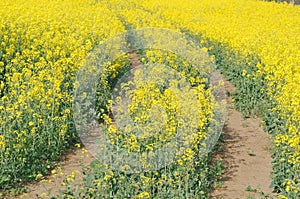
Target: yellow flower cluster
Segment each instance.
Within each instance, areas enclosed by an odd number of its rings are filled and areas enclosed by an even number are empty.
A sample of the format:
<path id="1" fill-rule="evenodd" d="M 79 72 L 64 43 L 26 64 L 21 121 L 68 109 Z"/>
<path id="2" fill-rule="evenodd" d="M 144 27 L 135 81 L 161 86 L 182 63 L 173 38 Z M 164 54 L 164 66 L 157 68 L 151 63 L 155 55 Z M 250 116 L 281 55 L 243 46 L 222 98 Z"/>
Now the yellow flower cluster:
<path id="1" fill-rule="evenodd" d="M 123 139 L 124 145 L 119 147 L 128 148 L 129 151 L 136 151 L 140 152 L 142 147 L 147 151 L 152 151 L 156 149 L 159 142 L 163 144 L 172 140 L 178 133 L 179 129 L 184 129 L 185 132 L 191 132 L 184 135 L 186 141 L 196 140 L 193 147 L 196 148 L 199 143 L 205 136 L 204 128 L 212 114 L 212 110 L 210 98 L 210 91 L 205 91 L 203 83 L 192 88 L 190 83 L 185 82 L 185 72 L 177 73 L 172 68 L 161 65 L 153 65 L 154 63 L 160 64 L 173 60 L 166 53 L 162 53 L 158 51 L 152 51 L 148 50 L 145 54 L 144 60 L 151 60 L 149 64 L 145 62 L 144 70 L 140 69 L 134 71 L 134 80 L 122 84 L 122 93 L 126 92 L 127 98 L 123 99 L 119 95 L 116 100 L 115 111 L 114 116 L 117 123 L 121 123 L 122 125 L 117 125 L 111 122 L 111 120 L 107 114 L 102 115 L 107 126 L 108 134 L 115 144 Z M 193 74 L 193 70 L 186 66 L 185 70 L 191 69 L 188 80 L 193 78 L 193 84 L 203 82 L 198 73 Z M 122 104 L 129 100 L 128 109 Z M 193 155 L 188 158 L 192 161 Z M 135 89 L 131 90 L 133 84 Z M 153 141 L 148 141 L 150 137 Z M 177 56 L 172 55 L 173 59 Z M 134 123 L 127 122 L 131 120 Z M 116 127 L 121 126 L 123 129 Z"/>
<path id="2" fill-rule="evenodd" d="M 0 120 L 0 189 L 17 182 L 19 177 L 23 180 L 34 179 L 35 175 L 42 172 L 44 174 L 51 165 L 47 159 L 54 159 L 58 158 L 62 150 L 68 146 L 68 142 L 76 138 L 72 121 L 72 102 L 73 84 L 78 69 L 84 61 L 88 52 L 100 42 L 116 34 L 124 31 L 124 26 L 112 12 L 103 4 L 88 0 L 78 1 L 65 1 L 61 0 L 55 1 L 40 0 L 36 1 L 19 0 L 15 1 L 5 0 L 0 2 Z"/>
<path id="3" fill-rule="evenodd" d="M 205 185 L 211 183 L 206 180 L 210 170 L 203 167 L 208 167 L 207 158 L 202 156 L 206 151 L 206 145 L 201 143 L 207 137 L 206 133 L 213 116 L 214 103 L 211 90 L 207 88 L 208 80 L 204 69 L 211 67 L 205 64 L 211 60 L 204 60 L 196 66 L 192 66 L 188 61 L 169 51 L 148 49 L 137 53 L 143 65 L 142 69 L 139 67 L 131 69 L 125 76 L 130 78 L 121 79 L 120 85 L 117 84 L 114 90 L 114 100 L 107 100 L 108 114 L 103 109 L 101 117 L 105 125 L 104 131 L 112 144 L 118 146 L 119 150 L 128 155 L 132 154 L 139 155 L 138 159 L 133 160 L 121 168 L 121 172 L 113 170 L 115 176 L 111 176 L 111 171 L 104 171 L 104 180 L 100 179 L 101 187 L 109 187 L 115 181 L 121 183 L 123 188 L 118 190 L 117 194 L 128 192 L 133 197 L 142 198 L 152 196 L 151 192 L 156 189 L 162 189 L 153 195 L 162 198 L 167 197 L 165 187 L 172 187 L 175 196 L 182 197 L 189 193 L 191 197 L 196 196 L 196 190 L 202 190 L 201 194 L 208 194 Z M 164 145 L 177 148 L 170 153 L 176 154 L 172 165 L 167 165 L 169 169 L 160 169 L 154 173 L 150 171 L 157 166 L 155 162 L 149 161 L 149 154 L 154 154 Z M 140 165 L 145 172 L 124 176 L 124 172 L 130 171 L 136 164 Z M 199 179 L 203 185 L 185 193 L 184 188 L 184 183 L 189 187 L 195 183 L 199 183 Z M 127 158 L 120 158 L 115 154 L 114 163 L 118 162 L 117 166 L 127 163 Z M 171 142 L 180 135 L 183 145 Z M 95 189 L 102 193 L 107 191 L 97 185 L 95 180 Z M 196 172 L 195 176 L 190 178 L 189 172 Z M 133 187 L 138 187 L 142 192 L 135 192 Z M 153 35 L 154 40 L 160 41 L 160 37 Z M 109 116 L 113 111 L 113 119 Z"/>
<path id="4" fill-rule="evenodd" d="M 288 165 L 285 165 L 286 170 L 292 170 L 282 176 L 277 174 L 281 172 L 282 166 L 278 166 L 274 165 L 276 186 L 283 187 L 281 190 L 284 194 L 299 194 L 300 190 L 299 182 L 300 148 L 300 132 L 299 128 L 300 124 L 300 54 L 299 50 L 300 30 L 300 12 L 299 8 L 286 4 L 277 4 L 273 2 L 264 2 L 249 0 L 243 1 L 225 0 L 209 1 L 211 0 L 197 1 L 158 1 L 158 0 L 143 2 L 137 0 L 133 0 L 126 6 L 116 9 L 125 20 L 132 27 L 167 27 L 177 30 L 186 31 L 195 36 L 201 35 L 203 45 L 207 39 L 224 44 L 246 59 L 250 55 L 259 57 L 259 62 L 252 69 L 257 72 L 248 75 L 246 70 L 242 71 L 242 77 L 247 78 L 251 78 L 254 80 L 263 78 L 267 89 L 262 89 L 261 92 L 266 94 L 270 100 L 273 108 L 270 111 L 274 121 L 280 119 L 279 123 L 284 126 L 277 126 L 273 131 L 275 138 L 274 143 L 276 143 L 275 152 L 275 161 L 279 160 L 283 156 L 286 160 Z M 292 180 L 296 186 L 286 189 L 283 181 L 291 175 L 293 176 Z M 254 63 L 248 60 L 245 66 L 249 66 Z M 123 1 L 116 1 L 112 4 L 119 3 Z M 230 58 L 233 62 L 234 57 Z"/>
<path id="5" fill-rule="evenodd" d="M 37 174 L 43 174 L 50 165 L 46 160 L 57 158 L 61 152 L 76 136 L 72 119 L 72 97 L 76 73 L 86 58 L 88 52 L 104 40 L 131 28 L 154 27 L 167 28 L 186 33 L 201 39 L 199 43 L 206 46 L 205 50 L 209 52 L 215 50 L 211 43 L 220 43 L 241 55 L 238 58 L 227 52 L 227 59 L 240 65 L 240 79 L 263 80 L 264 88 L 259 91 L 268 96 L 272 107 L 267 114 L 273 116 L 275 125 L 272 129 L 275 136 L 274 143 L 275 148 L 274 179 L 282 194 L 292 198 L 299 195 L 300 139 L 300 51 L 299 45 L 300 35 L 300 9 L 291 5 L 271 3 L 251 0 L 240 1 L 232 0 L 178 0 L 152 1 L 126 0 L 99 1 L 85 0 L 58 0 L 54 1 L 38 0 L 2 0 L 0 4 L 0 178 L 0 189 L 9 184 L 18 182 L 17 176 L 25 180 L 34 179 Z M 174 89 L 162 89 L 159 85 L 138 83 L 140 88 L 131 94 L 132 103 L 128 112 L 134 121 L 140 124 L 143 132 L 157 131 L 159 126 L 163 132 L 159 141 L 168 142 L 179 127 L 197 129 L 191 149 L 187 149 L 177 163 L 181 165 L 192 161 L 195 165 L 202 163 L 196 157 L 199 142 L 205 138 L 207 124 L 212 115 L 212 104 L 209 98 L 211 91 L 204 88 L 208 80 L 200 75 L 197 70 L 173 54 L 150 49 L 139 53 L 142 63 L 160 63 L 165 64 L 178 71 L 193 87 L 190 96 L 197 96 L 197 100 L 191 103 L 195 108 L 194 114 L 195 118 L 188 127 L 185 120 L 178 120 L 171 114 L 187 116 L 189 111 L 180 108 L 185 98 Z M 111 108 L 111 103 L 107 103 L 111 96 L 111 87 L 127 68 L 129 56 L 125 55 L 106 68 L 100 79 L 98 97 L 98 111 L 109 127 L 107 132 L 113 137 L 112 142 L 117 142 L 119 138 L 124 138 L 125 144 L 134 151 L 142 150 L 142 146 L 139 139 L 144 136 L 122 136 L 107 113 Z M 165 110 L 161 119 L 165 119 L 166 123 L 160 123 L 156 116 L 161 108 Z M 152 193 L 146 191 L 134 194 L 141 198 L 151 197 Z M 150 130 L 146 124 L 150 120 L 160 124 Z M 155 144 L 145 142 L 145 150 L 155 149 Z M 174 186 L 183 187 L 180 181 L 185 179 L 180 178 Z M 258 61 L 249 59 L 249 56 L 259 57 Z M 127 132 L 131 132 L 132 128 L 128 126 Z M 166 179 L 172 179 L 172 175 L 166 176 Z M 198 176 L 205 176 L 204 171 Z M 216 53 L 212 60 L 218 57 Z M 195 169 L 192 165 L 189 169 Z"/>
<path id="6" fill-rule="evenodd" d="M 5 147 L 5 143 L 4 136 L 2 135 L 0 135 L 0 149 L 4 149 Z"/>

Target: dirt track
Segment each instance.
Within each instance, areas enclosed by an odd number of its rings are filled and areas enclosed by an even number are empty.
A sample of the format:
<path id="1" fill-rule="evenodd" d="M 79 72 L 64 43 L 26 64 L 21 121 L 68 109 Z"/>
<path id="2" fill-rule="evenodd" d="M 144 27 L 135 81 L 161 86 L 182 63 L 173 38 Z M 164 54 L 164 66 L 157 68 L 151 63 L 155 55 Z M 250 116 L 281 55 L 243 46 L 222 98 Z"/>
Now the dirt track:
<path id="1" fill-rule="evenodd" d="M 222 180 L 225 183 L 221 186 L 218 186 L 212 194 L 211 198 L 224 198 L 228 199 L 245 198 L 261 198 L 259 192 L 261 191 L 267 194 L 271 194 L 273 190 L 268 187 L 271 183 L 270 173 L 272 168 L 271 165 L 271 156 L 268 150 L 271 145 L 271 137 L 264 132 L 260 126 L 260 120 L 252 118 L 243 119 L 242 114 L 233 108 L 230 96 L 227 96 L 227 103 L 228 109 L 227 116 L 227 120 L 223 129 L 222 135 L 224 140 L 223 147 L 220 153 L 214 154 L 216 158 L 222 158 L 226 169 L 223 171 Z M 45 177 L 46 181 L 28 185 L 28 193 L 21 194 L 18 198 L 36 198 L 37 194 L 44 197 L 40 198 L 49 198 L 57 193 L 58 190 L 63 188 L 62 184 L 65 177 L 63 176 L 71 175 L 73 171 L 80 170 L 80 164 L 88 165 L 94 158 L 88 153 L 82 154 L 82 149 L 75 149 L 70 152 L 63 160 L 61 163 L 61 171 L 64 174 L 60 175 L 58 169 L 56 174 L 51 176 Z M 135 54 L 131 54 L 132 64 L 132 68 L 138 68 L 141 64 Z M 234 91 L 234 87 L 227 81 L 225 81 L 225 88 L 230 93 Z M 79 175 L 76 179 L 80 179 Z"/>
<path id="2" fill-rule="evenodd" d="M 262 198 L 259 192 L 263 192 L 268 195 L 272 193 L 272 189 L 268 188 L 271 183 L 270 174 L 272 170 L 271 162 L 272 160 L 269 151 L 271 144 L 271 136 L 264 132 L 260 126 L 261 121 L 259 119 L 251 118 L 243 119 L 242 114 L 238 111 L 232 108 L 231 98 L 227 96 L 227 103 L 228 109 L 227 116 L 227 120 L 223 129 L 222 135 L 224 140 L 223 147 L 221 153 L 214 155 L 218 158 L 222 158 L 225 166 L 222 177 L 223 185 L 217 187 L 213 193 L 211 198 L 241 199 L 248 198 Z M 226 80 L 225 85 L 226 90 L 230 93 L 234 91 L 234 87 Z"/>

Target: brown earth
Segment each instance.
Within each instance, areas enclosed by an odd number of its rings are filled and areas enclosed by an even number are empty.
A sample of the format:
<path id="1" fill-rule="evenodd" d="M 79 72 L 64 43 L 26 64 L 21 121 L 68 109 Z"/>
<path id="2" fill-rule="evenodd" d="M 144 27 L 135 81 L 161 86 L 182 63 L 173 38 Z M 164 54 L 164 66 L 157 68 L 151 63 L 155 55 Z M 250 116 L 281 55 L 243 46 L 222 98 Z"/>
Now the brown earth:
<path id="1" fill-rule="evenodd" d="M 12 196 L 8 199 L 23 199 L 46 198 L 50 198 L 57 195 L 59 189 L 65 189 L 63 184 L 65 178 L 72 175 L 72 172 L 75 176 L 76 183 L 82 181 L 82 177 L 81 170 L 82 166 L 90 165 L 88 164 L 95 159 L 87 151 L 82 148 L 76 148 L 69 151 L 68 155 L 64 156 L 60 162 L 58 167 L 51 171 L 56 172 L 51 175 L 42 177 L 41 176 L 42 180 L 36 183 L 26 184 L 26 192 L 18 196 Z"/>
<path id="2" fill-rule="evenodd" d="M 85 148 L 93 153 L 85 152 L 84 148 L 79 149 L 79 148 L 74 149 L 70 151 L 67 155 L 63 157 L 58 168 L 54 169 L 56 172 L 52 175 L 41 177 L 43 179 L 40 182 L 29 184 L 26 187 L 27 193 L 24 193 L 18 196 L 9 197 L 9 199 L 14 199 L 12 198 L 21 199 L 29 198 L 27 199 L 38 198 L 50 198 L 53 196 L 57 195 L 59 189 L 64 189 L 63 183 L 66 177 L 72 175 L 72 171 L 76 177 L 76 183 L 82 181 L 81 166 L 83 165 L 85 166 L 90 164 L 95 158 L 91 155 L 96 153 L 95 147 L 96 148 L 98 143 L 95 143 L 99 135 L 99 133 L 90 132 L 92 133 L 87 136 L 81 135 L 81 141 L 87 145 Z M 131 72 L 129 78 L 133 75 L 134 71 L 142 67 L 142 63 L 140 62 L 138 54 L 133 51 L 130 52 L 131 68 Z M 96 132 L 99 132 L 99 129 L 96 129 Z"/>
<path id="3" fill-rule="evenodd" d="M 228 108 L 227 120 L 222 132 L 223 142 L 221 144 L 223 148 L 220 152 L 213 154 L 215 159 L 221 158 L 225 167 L 221 177 L 222 185 L 218 185 L 211 195 L 213 199 L 225 198 L 231 199 L 242 198 L 262 198 L 259 192 L 263 192 L 266 194 L 271 194 L 273 190 L 268 187 L 271 183 L 270 174 L 272 170 L 271 163 L 272 159 L 268 149 L 271 147 L 271 138 L 268 134 L 264 132 L 260 126 L 261 121 L 256 118 L 250 118 L 244 119 L 241 113 L 233 108 L 230 96 L 227 96 L 227 103 Z M 59 189 L 64 189 L 63 180 L 74 172 L 76 176 L 76 184 L 81 180 L 81 175 L 74 171 L 81 171 L 81 165 L 87 165 L 95 159 L 88 153 L 83 153 L 83 149 L 72 149 L 69 154 L 62 159 L 59 168 L 55 169 L 56 173 L 53 175 L 43 177 L 43 181 L 27 185 L 27 193 L 22 194 L 17 197 L 10 197 L 19 199 L 26 198 L 36 198 L 37 194 L 41 198 L 49 198 L 56 195 Z M 132 67 L 133 71 L 142 66 L 136 53 L 131 53 Z M 225 81 L 225 88 L 230 93 L 234 92 L 234 87 L 227 81 Z"/>
<path id="4" fill-rule="evenodd" d="M 271 146 L 271 136 L 264 132 L 260 125 L 262 121 L 257 118 L 250 118 L 244 119 L 241 113 L 233 108 L 231 97 L 227 96 L 227 103 L 228 108 L 227 115 L 227 119 L 222 134 L 223 140 L 221 153 L 215 154 L 214 153 L 215 159 L 222 158 L 225 168 L 220 179 L 223 181 L 223 185 L 218 185 L 210 197 L 214 199 L 223 198 L 229 199 L 260 198 L 264 198 L 260 193 L 261 191 L 268 195 L 272 195 L 272 189 L 268 187 L 271 183 L 271 179 L 270 174 L 272 170 L 271 162 L 272 160 L 269 150 Z M 234 92 L 234 88 L 230 82 L 225 81 L 225 89 L 230 93 Z"/>

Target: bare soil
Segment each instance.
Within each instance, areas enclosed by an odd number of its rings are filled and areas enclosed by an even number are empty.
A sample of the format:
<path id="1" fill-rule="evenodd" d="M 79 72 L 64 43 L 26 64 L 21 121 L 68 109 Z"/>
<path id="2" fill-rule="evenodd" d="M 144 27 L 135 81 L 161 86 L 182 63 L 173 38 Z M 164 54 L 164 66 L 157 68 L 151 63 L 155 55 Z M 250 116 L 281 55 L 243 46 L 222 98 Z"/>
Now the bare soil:
<path id="1" fill-rule="evenodd" d="M 50 198 L 58 194 L 58 190 L 62 190 L 65 188 L 63 184 L 66 177 L 71 176 L 73 172 L 75 176 L 75 181 L 73 182 L 79 183 L 82 179 L 81 168 L 90 164 L 94 159 L 91 154 L 82 148 L 76 148 L 71 150 L 67 155 L 63 157 L 58 167 L 54 169 L 55 173 L 48 176 L 44 176 L 41 181 L 35 183 L 31 183 L 26 186 L 26 192 L 18 196 L 13 196 L 9 199 L 23 199 L 46 198 Z"/>
<path id="2" fill-rule="evenodd" d="M 257 118 L 250 118 L 244 119 L 241 113 L 233 108 L 231 97 L 227 96 L 227 103 L 228 108 L 227 115 L 227 119 L 222 134 L 223 140 L 221 152 L 214 154 L 215 159 L 222 158 L 225 168 L 221 177 L 222 184 L 217 186 L 210 198 L 218 199 L 217 198 L 235 199 L 254 198 L 265 198 L 259 193 L 262 192 L 266 195 L 272 196 L 272 189 L 268 187 L 271 183 L 271 179 L 270 174 L 272 170 L 270 149 L 272 141 L 271 136 L 264 132 L 260 126 L 261 120 Z M 234 88 L 230 82 L 225 81 L 225 89 L 230 93 L 234 92 Z"/>
<path id="3" fill-rule="evenodd" d="M 87 150 L 93 153 L 85 152 L 84 148 L 76 148 L 70 151 L 67 155 L 63 157 L 59 167 L 55 169 L 56 173 L 51 175 L 42 177 L 42 181 L 35 183 L 31 183 L 26 186 L 27 192 L 22 194 L 18 196 L 10 197 L 10 199 L 16 198 L 17 199 L 21 199 L 26 198 L 30 199 L 37 198 L 50 198 L 53 196 L 57 195 L 59 190 L 63 190 L 65 188 L 63 184 L 66 178 L 74 173 L 76 177 L 76 184 L 83 181 L 81 171 L 82 166 L 86 166 L 90 164 L 95 159 L 93 156 L 97 150 L 96 149 L 98 144 L 94 141 L 100 138 L 99 129 L 93 129 L 88 136 L 81 135 L 81 141 L 87 146 L 84 146 Z M 131 68 L 131 72 L 129 77 L 134 78 L 134 71 L 138 69 L 142 68 L 142 63 L 140 62 L 138 54 L 133 51 L 130 54 Z"/>
<path id="4" fill-rule="evenodd" d="M 233 108 L 230 95 L 227 99 L 228 112 L 227 119 L 222 134 L 223 139 L 221 151 L 213 153 L 215 159 L 222 159 L 225 167 L 221 177 L 222 184 L 217 186 L 211 195 L 212 199 L 226 198 L 226 199 L 262 198 L 261 192 L 272 195 L 272 189 L 268 188 L 271 183 L 270 174 L 272 170 L 271 161 L 272 161 L 269 149 L 271 146 L 271 136 L 264 132 L 260 126 L 261 122 L 258 118 L 250 118 L 244 119 L 241 113 Z M 44 177 L 43 181 L 26 185 L 28 192 L 12 198 L 36 198 L 37 194 L 41 198 L 50 198 L 58 193 L 58 190 L 64 188 L 63 183 L 65 177 L 75 172 L 76 177 L 76 183 L 80 182 L 82 177 L 76 171 L 81 171 L 81 165 L 87 165 L 95 159 L 88 153 L 83 153 L 82 148 L 72 149 L 67 156 L 63 158 L 60 164 L 61 170 L 56 169 L 56 174 Z M 131 54 L 132 69 L 140 68 L 141 64 L 135 52 Z M 227 81 L 225 81 L 225 88 L 230 93 L 234 92 L 234 87 Z"/>

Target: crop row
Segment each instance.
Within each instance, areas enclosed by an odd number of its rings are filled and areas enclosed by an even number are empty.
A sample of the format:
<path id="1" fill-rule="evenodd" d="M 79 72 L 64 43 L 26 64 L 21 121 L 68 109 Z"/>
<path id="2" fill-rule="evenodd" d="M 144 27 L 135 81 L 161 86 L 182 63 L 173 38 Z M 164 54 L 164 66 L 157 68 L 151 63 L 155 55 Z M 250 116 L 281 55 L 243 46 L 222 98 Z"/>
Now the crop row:
<path id="1" fill-rule="evenodd" d="M 37 175 L 45 175 L 64 151 L 79 140 L 73 119 L 72 105 L 74 85 L 78 70 L 84 63 L 89 52 L 99 44 L 111 37 L 126 30 L 147 27 L 166 28 L 189 35 L 199 45 L 204 47 L 215 61 L 220 71 L 236 85 L 237 91 L 234 98 L 236 107 L 247 116 L 257 114 L 264 119 L 265 127 L 273 136 L 273 187 L 285 198 L 298 198 L 300 191 L 299 181 L 300 155 L 300 137 L 299 133 L 300 115 L 300 55 L 299 51 L 300 9 L 289 5 L 248 0 L 242 1 L 227 0 L 151 1 L 143 2 L 136 0 L 93 1 L 89 0 L 79 1 L 72 0 L 66 1 L 29 1 L 21 0 L 13 1 L 5 0 L 0 3 L 1 28 L 0 34 L 0 189 L 4 190 L 28 180 L 34 180 Z M 192 197 L 194 193 L 206 196 L 211 185 L 214 169 L 210 167 L 210 155 L 197 159 L 198 144 L 194 144 L 192 148 L 184 152 L 184 159 L 158 173 L 147 173 L 142 175 L 125 177 L 123 173 L 115 173 L 106 165 L 94 164 L 95 172 L 87 177 L 92 184 L 85 184 L 86 190 L 104 193 L 134 195 L 141 198 L 165 196 L 172 193 L 174 197 L 183 195 Z M 151 146 L 137 145 L 137 138 L 117 134 L 109 118 L 111 90 L 121 75 L 128 69 L 129 57 L 124 56 L 110 65 L 100 79 L 98 97 L 98 113 L 106 124 L 112 141 L 123 139 L 122 147 L 132 150 L 144 150 Z M 188 77 L 188 80 L 198 92 L 199 99 L 205 101 L 210 92 L 204 90 L 205 82 L 196 71 L 172 54 L 161 51 L 142 51 L 136 52 L 144 64 L 155 62 L 166 64 Z M 167 95 L 173 99 L 175 91 L 168 91 L 157 97 L 147 101 L 148 93 L 157 92 L 154 88 L 145 86 L 135 98 L 148 102 L 139 104 L 141 109 L 131 106 L 130 115 L 144 124 L 150 116 L 145 115 L 142 110 L 148 110 L 153 100 L 162 103 Z M 166 141 L 173 135 L 174 128 L 181 122 L 166 114 L 168 123 L 163 127 L 169 134 L 160 138 Z M 176 100 L 171 103 L 167 101 L 162 105 L 169 113 L 178 111 L 174 104 Z M 206 102 L 199 113 L 201 117 L 205 115 L 209 118 L 210 103 Z M 199 142 L 205 135 L 204 127 L 202 123 L 196 127 L 201 130 L 196 136 Z M 144 183 L 141 189 L 135 188 L 138 181 Z M 126 184 L 123 189 L 116 186 L 117 182 Z M 73 189 L 69 187 L 65 193 L 70 196 Z M 180 193 L 176 191 L 178 187 L 182 188 Z"/>

